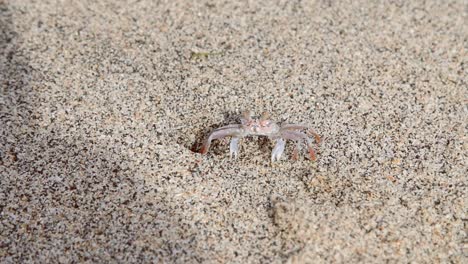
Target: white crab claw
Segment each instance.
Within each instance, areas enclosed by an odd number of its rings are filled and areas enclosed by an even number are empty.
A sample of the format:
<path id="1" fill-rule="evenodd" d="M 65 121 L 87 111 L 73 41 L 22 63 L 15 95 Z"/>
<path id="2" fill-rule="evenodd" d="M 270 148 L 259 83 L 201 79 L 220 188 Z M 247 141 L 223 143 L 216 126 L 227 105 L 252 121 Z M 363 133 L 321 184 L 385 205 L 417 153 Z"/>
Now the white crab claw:
<path id="1" fill-rule="evenodd" d="M 236 158 L 238 157 L 239 147 L 239 138 L 232 138 L 230 144 L 230 157 L 233 158 L 233 157 Z"/>
<path id="2" fill-rule="evenodd" d="M 272 162 L 279 161 L 283 152 L 284 152 L 286 141 L 283 139 L 278 139 L 274 148 L 271 155 L 271 160 Z"/>

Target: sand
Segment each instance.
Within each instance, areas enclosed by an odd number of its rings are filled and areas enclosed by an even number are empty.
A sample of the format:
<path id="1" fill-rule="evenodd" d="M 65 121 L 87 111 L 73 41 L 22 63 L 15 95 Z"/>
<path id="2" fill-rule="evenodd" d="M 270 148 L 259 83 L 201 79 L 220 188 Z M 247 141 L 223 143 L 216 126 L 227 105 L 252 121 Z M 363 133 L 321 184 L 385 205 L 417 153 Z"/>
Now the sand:
<path id="1" fill-rule="evenodd" d="M 462 263 L 468 258 L 467 221 L 468 98 L 467 1 L 206 1 L 44 1 L 2 0 L 0 10 L 0 263 L 104 263 L 108 262 L 135 263 L 383 263 Z M 307 124 L 323 137 L 316 163 L 309 160 L 304 150 L 297 162 L 291 159 L 293 143 L 289 143 L 282 161 L 270 164 L 270 154 L 274 142 L 254 137 L 243 139 L 238 160 L 229 159 L 229 144 L 217 140 L 205 157 L 195 151 L 206 134 L 216 127 L 237 123 L 243 110 L 268 111 L 276 122 Z"/>

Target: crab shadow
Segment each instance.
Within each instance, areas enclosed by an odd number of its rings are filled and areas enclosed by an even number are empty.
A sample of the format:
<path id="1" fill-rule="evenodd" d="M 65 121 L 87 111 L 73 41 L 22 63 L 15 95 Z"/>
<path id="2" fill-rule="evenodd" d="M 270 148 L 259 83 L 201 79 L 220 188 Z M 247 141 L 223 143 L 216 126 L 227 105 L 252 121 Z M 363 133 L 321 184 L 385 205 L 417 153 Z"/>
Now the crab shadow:
<path id="1" fill-rule="evenodd" d="M 122 166 L 134 159 L 123 151 L 116 150 L 113 145 L 124 145 L 123 138 L 115 137 L 111 144 L 90 137 L 100 129 L 100 125 L 89 120 L 81 122 L 78 114 L 70 112 L 63 121 L 53 117 L 46 108 L 66 111 L 67 104 L 56 101 L 48 89 L 40 89 L 36 87 L 46 87 L 47 83 L 59 81 L 48 75 L 48 69 L 33 68 L 28 58 L 33 57 L 36 64 L 48 59 L 38 56 L 34 50 L 23 49 L 21 43 L 31 41 L 15 30 L 16 19 L 22 18 L 6 3 L 0 0 L 0 173 L 3 177 L 0 186 L 0 218 L 2 222 L 2 237 L 8 237 L 8 242 L 2 244 L 2 252 L 9 252 L 0 259 L 16 263 L 26 262 L 33 259 L 45 263 L 60 259 L 65 262 L 90 262 L 128 261 L 131 256 L 135 262 L 160 262 L 163 255 L 173 262 L 189 255 L 194 261 L 203 262 L 203 254 L 198 249 L 197 240 L 182 240 L 182 236 L 171 234 L 165 230 L 183 230 L 187 235 L 199 231 L 180 222 L 187 217 L 176 208 L 181 206 L 157 191 L 158 187 L 147 183 L 149 178 L 156 177 L 156 173 L 145 176 L 133 168 Z M 67 98 L 69 91 L 65 86 L 57 92 L 57 97 Z M 48 47 L 46 42 L 37 42 L 38 47 Z M 141 220 L 144 215 L 149 216 L 147 220 Z M 157 166 L 148 170 L 158 171 Z M 90 46 L 100 44 L 89 42 Z"/>

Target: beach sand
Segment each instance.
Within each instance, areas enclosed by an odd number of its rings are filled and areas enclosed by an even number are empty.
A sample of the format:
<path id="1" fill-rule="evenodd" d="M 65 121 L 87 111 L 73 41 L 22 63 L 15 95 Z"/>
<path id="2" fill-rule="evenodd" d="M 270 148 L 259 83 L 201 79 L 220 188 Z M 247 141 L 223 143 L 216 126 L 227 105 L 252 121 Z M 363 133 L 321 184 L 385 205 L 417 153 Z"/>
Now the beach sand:
<path id="1" fill-rule="evenodd" d="M 78 1 L 42 1 L 2 0 L 0 10 L 0 263 L 102 263 L 111 262 L 134 263 L 357 263 L 409 263 L 465 262 L 468 256 L 467 235 L 467 78 L 467 9 L 465 1 L 286 1 Z M 267 110 L 275 122 L 307 124 L 323 137 L 316 163 L 309 160 L 304 149 L 297 161 L 290 159 L 294 142 L 289 143 L 283 160 L 270 164 L 270 155 L 274 142 L 253 136 L 242 141 L 239 159 L 229 159 L 229 143 L 215 140 L 208 154 L 203 156 L 196 151 L 204 137 L 215 127 L 237 123 L 244 109 L 259 114 Z"/>

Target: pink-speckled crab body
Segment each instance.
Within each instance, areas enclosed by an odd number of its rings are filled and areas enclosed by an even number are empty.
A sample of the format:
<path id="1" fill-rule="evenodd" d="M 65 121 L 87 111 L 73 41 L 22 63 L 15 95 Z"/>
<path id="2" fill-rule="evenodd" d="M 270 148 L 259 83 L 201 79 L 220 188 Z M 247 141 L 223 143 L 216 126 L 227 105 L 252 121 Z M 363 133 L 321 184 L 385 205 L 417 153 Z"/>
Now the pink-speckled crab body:
<path id="1" fill-rule="evenodd" d="M 241 119 L 241 124 L 237 124 L 229 125 L 213 130 L 203 143 L 200 152 L 205 155 L 208 151 L 212 140 L 227 137 L 231 137 L 230 148 L 230 155 L 236 157 L 238 156 L 239 148 L 239 140 L 244 137 L 252 135 L 255 136 L 266 136 L 272 140 L 276 140 L 276 144 L 272 151 L 271 158 L 272 162 L 279 160 L 285 149 L 286 140 L 292 140 L 296 142 L 296 146 L 293 153 L 293 158 L 297 160 L 297 158 L 302 141 L 306 143 L 311 160 L 316 160 L 316 154 L 312 147 L 312 141 L 309 137 L 310 134 L 315 138 L 316 142 L 320 143 L 320 136 L 306 126 L 293 124 L 286 124 L 281 126 L 267 119 L 267 114 L 265 113 L 258 119 L 252 118 L 251 112 L 246 112 Z"/>

